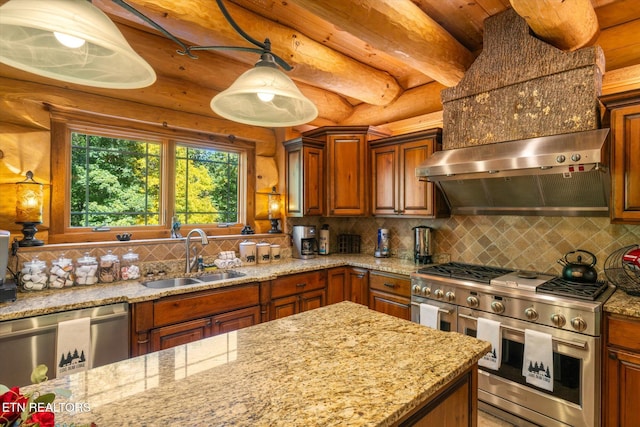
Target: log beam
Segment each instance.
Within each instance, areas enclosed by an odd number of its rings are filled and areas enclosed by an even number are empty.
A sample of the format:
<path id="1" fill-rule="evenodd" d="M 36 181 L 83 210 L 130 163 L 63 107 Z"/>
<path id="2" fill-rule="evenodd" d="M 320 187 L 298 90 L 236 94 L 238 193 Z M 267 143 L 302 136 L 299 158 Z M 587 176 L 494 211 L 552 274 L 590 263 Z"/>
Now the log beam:
<path id="1" fill-rule="evenodd" d="M 327 47 L 287 27 L 265 19 L 236 5 L 225 3 L 230 14 L 245 32 L 260 41 L 267 37 L 270 39 L 274 53 L 281 57 L 295 68 L 287 74 L 293 79 L 375 105 L 386 105 L 393 101 L 402 91 L 402 87 L 389 74 L 365 65 Z M 130 0 L 132 5 L 180 39 L 192 45 L 211 46 L 251 46 L 234 31 L 212 0 Z M 127 11 L 108 0 L 94 0 L 92 3 L 113 17 L 143 24 L 140 20 Z M 252 65 L 259 59 L 255 54 L 242 53 L 235 51 L 219 51 L 220 55 L 231 57 Z"/>
<path id="2" fill-rule="evenodd" d="M 591 0 L 510 0 L 513 9 L 522 17 L 537 36 L 548 43 L 562 50 L 572 51 L 595 43 L 599 34 L 599 26 L 597 17 L 594 9 Z"/>
<path id="3" fill-rule="evenodd" d="M 462 78 L 464 73 L 474 60 L 473 54 L 462 45 L 436 22 L 425 14 L 410 0 L 366 0 L 356 1 L 314 0 L 290 0 L 290 1 L 319 16 L 380 50 L 384 51 L 446 86 L 455 86 Z"/>

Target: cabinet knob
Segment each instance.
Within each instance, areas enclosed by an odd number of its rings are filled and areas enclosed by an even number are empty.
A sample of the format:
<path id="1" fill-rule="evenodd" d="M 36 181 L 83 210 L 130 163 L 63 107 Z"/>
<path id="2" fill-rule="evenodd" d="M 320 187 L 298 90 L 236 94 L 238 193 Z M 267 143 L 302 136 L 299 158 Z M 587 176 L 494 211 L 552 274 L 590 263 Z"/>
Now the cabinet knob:
<path id="1" fill-rule="evenodd" d="M 300 283 L 296 284 L 296 287 L 302 287 L 306 286 L 306 283 Z"/>

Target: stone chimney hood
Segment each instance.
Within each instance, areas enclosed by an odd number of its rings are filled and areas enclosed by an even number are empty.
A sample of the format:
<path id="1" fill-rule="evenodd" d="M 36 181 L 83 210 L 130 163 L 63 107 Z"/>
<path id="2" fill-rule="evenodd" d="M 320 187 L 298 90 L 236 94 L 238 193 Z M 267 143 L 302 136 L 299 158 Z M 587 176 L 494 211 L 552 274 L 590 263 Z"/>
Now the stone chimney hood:
<path id="1" fill-rule="evenodd" d="M 599 98 L 604 70 L 604 54 L 599 46 L 583 48 L 573 52 L 564 52 L 536 38 L 522 18 L 512 8 L 488 19 L 485 24 L 484 49 L 457 86 L 443 90 L 443 151 L 437 152 L 415 171 L 418 177 L 434 182 L 445 195 L 453 214 L 505 214 L 528 215 L 608 216 L 609 186 L 607 139 L 608 129 L 600 129 Z"/>

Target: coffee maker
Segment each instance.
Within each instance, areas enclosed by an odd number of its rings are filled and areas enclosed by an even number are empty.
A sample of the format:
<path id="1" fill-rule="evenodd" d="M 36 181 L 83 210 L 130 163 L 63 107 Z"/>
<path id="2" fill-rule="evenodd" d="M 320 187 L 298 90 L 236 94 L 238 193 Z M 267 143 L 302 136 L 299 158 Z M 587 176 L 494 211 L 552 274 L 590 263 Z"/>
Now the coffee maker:
<path id="1" fill-rule="evenodd" d="M 292 238 L 293 240 L 292 254 L 293 258 L 308 259 L 314 258 L 317 251 L 316 226 L 293 226 Z"/>
<path id="2" fill-rule="evenodd" d="M 0 230 L 0 303 L 3 302 L 15 301 L 17 297 L 17 287 L 15 281 L 6 279 L 9 253 L 9 246 L 10 234 L 8 231 Z"/>
<path id="3" fill-rule="evenodd" d="M 432 244 L 433 246 L 431 228 L 427 226 L 417 226 L 412 228 L 414 231 L 414 260 L 416 264 L 432 264 Z"/>

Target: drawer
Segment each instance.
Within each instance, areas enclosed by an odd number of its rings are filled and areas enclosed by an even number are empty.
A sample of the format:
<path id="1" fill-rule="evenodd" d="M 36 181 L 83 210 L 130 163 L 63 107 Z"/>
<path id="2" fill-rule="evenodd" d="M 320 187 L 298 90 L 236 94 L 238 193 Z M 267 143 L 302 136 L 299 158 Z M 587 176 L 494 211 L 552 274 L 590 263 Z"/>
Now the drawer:
<path id="1" fill-rule="evenodd" d="M 173 324 L 192 319 L 196 319 L 255 305 L 259 305 L 259 285 L 255 283 L 248 285 L 243 285 L 209 291 L 197 292 L 164 298 L 154 303 L 154 327 Z"/>
<path id="2" fill-rule="evenodd" d="M 607 323 L 608 345 L 620 347 L 637 351 L 640 351 L 640 320 L 633 320 L 621 317 L 609 315 Z"/>
<path id="3" fill-rule="evenodd" d="M 410 298 L 411 283 L 408 276 L 404 276 L 375 272 L 371 271 L 369 278 L 369 285 L 370 289 L 391 293 L 400 296 Z"/>
<path id="4" fill-rule="evenodd" d="M 278 298 L 317 289 L 322 289 L 326 287 L 326 270 L 316 271 L 296 274 L 280 277 L 272 281 L 271 298 Z"/>

